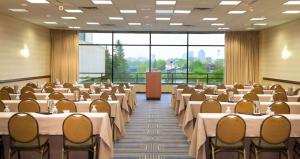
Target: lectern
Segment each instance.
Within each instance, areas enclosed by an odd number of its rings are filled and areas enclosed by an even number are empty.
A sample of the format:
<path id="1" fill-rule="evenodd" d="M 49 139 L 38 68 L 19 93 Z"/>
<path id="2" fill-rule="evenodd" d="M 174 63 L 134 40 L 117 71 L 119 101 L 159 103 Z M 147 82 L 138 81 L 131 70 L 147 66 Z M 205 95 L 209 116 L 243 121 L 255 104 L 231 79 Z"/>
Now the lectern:
<path id="1" fill-rule="evenodd" d="M 152 98 L 152 100 L 157 99 L 155 100 L 160 100 L 161 94 L 161 76 L 160 72 L 146 72 L 146 96 L 147 100 L 151 100 Z"/>

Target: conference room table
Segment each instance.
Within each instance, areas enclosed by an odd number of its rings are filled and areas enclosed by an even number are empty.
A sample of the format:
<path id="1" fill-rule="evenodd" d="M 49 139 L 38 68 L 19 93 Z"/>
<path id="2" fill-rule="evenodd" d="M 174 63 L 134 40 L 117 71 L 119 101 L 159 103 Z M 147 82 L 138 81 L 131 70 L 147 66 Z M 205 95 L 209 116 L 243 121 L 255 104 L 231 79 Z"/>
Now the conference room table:
<path id="1" fill-rule="evenodd" d="M 193 120 L 195 117 L 196 119 L 199 112 L 200 114 L 200 110 L 202 102 L 203 101 L 188 101 L 186 109 L 184 112 L 183 119 L 181 125 L 184 132 L 189 142 L 190 140 L 191 142 L 192 134 L 192 133 L 194 129 L 193 124 Z M 293 114 L 300 114 L 300 102 L 287 102 L 290 108 L 290 113 Z M 236 103 L 228 102 L 220 102 L 220 103 L 222 107 L 222 113 L 225 113 L 228 108 L 230 109 L 230 112 L 234 113 L 234 111 Z M 260 111 L 261 113 L 265 113 L 267 109 L 273 102 L 260 102 Z"/>
<path id="2" fill-rule="evenodd" d="M 216 126 L 220 118 L 221 118 L 228 114 L 222 113 L 200 113 L 197 115 L 197 119 L 193 133 L 189 150 L 189 155 L 194 157 L 197 159 L 206 159 L 207 154 L 206 152 L 206 148 L 205 144 L 209 136 L 210 137 L 216 137 Z M 246 148 L 249 155 L 249 144 L 251 137 L 260 137 L 260 128 L 262 123 L 264 119 L 266 119 L 269 115 L 256 116 L 252 115 L 248 115 L 238 114 L 245 120 L 246 126 Z M 293 138 L 300 137 L 300 114 L 285 114 L 284 116 L 288 118 L 291 124 L 291 131 L 290 135 L 291 139 Z M 277 158 L 279 153 L 262 153 L 259 158 L 270 159 Z M 224 155 L 218 157 L 225 159 L 229 158 L 233 159 L 238 158 L 236 153 L 224 153 Z M 292 149 L 292 146 L 288 147 Z"/>
<path id="3" fill-rule="evenodd" d="M 125 122 L 123 118 L 122 112 L 120 104 L 118 100 L 114 100 L 112 101 L 108 101 L 111 107 L 111 117 L 113 117 L 115 118 L 114 123 L 114 134 L 115 140 L 121 139 L 125 132 Z M 83 113 L 89 112 L 89 107 L 92 101 L 79 101 L 77 102 L 73 102 L 76 104 L 77 112 L 85 112 Z M 13 112 L 18 112 L 18 105 L 20 101 L 21 100 L 2 100 L 2 101 L 5 105 L 9 105 L 10 111 Z M 40 107 L 40 111 L 43 112 L 48 112 L 47 100 L 37 100 L 38 103 Z M 58 103 L 56 102 L 58 101 L 54 100 L 54 104 Z"/>
<path id="4" fill-rule="evenodd" d="M 35 117 L 38 123 L 39 127 L 39 134 L 42 136 L 48 137 L 49 141 L 50 149 L 50 159 L 60 159 L 62 154 L 63 140 L 63 134 L 62 130 L 63 122 L 67 116 L 72 113 L 68 113 L 54 114 L 48 115 L 36 113 L 29 113 L 34 117 Z M 113 150 L 112 131 L 110 123 L 110 119 L 107 113 L 82 113 L 91 119 L 93 126 L 93 134 L 98 136 L 99 140 L 99 154 L 98 159 L 108 159 L 113 157 Z M 5 152 L 5 156 L 8 156 L 8 149 L 10 144 L 9 139 L 8 132 L 8 121 L 11 116 L 16 113 L 11 112 L 7 113 L 8 112 L 0 112 L 0 134 L 2 134 L 4 144 Z M 70 158 L 75 159 L 80 159 L 87 158 L 87 152 L 76 151 L 70 153 Z M 26 159 L 35 158 L 39 158 L 38 153 L 30 151 L 31 152 L 22 152 L 22 158 L 28 158 Z M 16 158 L 17 154 L 13 157 Z"/>
<path id="5" fill-rule="evenodd" d="M 115 93 L 115 94 L 121 105 L 123 117 L 124 121 L 127 122 L 130 120 L 129 114 L 128 101 L 129 93 L 127 92 L 128 93 L 124 92 L 126 93 Z M 48 97 L 50 93 L 34 93 L 38 101 L 39 100 L 46 100 L 46 97 Z M 63 93 L 64 97 L 70 100 L 75 100 L 75 98 L 74 93 Z M 99 99 L 102 93 L 98 94 L 90 94 L 91 100 Z M 17 96 L 20 96 L 20 94 L 10 94 L 12 100 L 17 99 Z"/>

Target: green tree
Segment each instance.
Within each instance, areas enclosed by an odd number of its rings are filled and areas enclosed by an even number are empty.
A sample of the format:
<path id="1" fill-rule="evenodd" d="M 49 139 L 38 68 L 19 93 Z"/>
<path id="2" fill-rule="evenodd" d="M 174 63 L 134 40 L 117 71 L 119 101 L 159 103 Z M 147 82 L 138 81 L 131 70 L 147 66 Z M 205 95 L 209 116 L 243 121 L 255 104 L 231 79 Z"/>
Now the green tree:
<path id="1" fill-rule="evenodd" d="M 165 71 L 166 67 L 166 61 L 161 59 L 160 59 L 156 61 L 156 68 L 161 71 Z"/>
<path id="2" fill-rule="evenodd" d="M 112 58 L 110 53 L 108 49 L 106 47 L 105 54 L 105 73 L 107 74 L 111 73 L 112 69 Z"/>
<path id="3" fill-rule="evenodd" d="M 116 46 L 115 46 L 114 50 L 115 54 L 114 55 L 114 63 L 113 67 L 114 71 L 114 78 L 117 79 L 126 78 L 128 75 L 128 66 L 126 58 L 125 60 L 125 55 L 123 47 L 120 40 L 117 40 Z M 122 80 L 118 80 L 116 81 L 120 81 Z"/>

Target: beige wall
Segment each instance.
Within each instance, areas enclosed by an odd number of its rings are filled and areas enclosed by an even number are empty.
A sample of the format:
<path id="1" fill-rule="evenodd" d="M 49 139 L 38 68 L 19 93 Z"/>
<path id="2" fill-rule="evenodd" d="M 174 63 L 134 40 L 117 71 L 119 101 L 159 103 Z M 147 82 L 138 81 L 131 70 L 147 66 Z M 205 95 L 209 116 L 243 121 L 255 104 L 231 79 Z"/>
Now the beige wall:
<path id="1" fill-rule="evenodd" d="M 29 77 L 50 75 L 50 33 L 49 29 L 26 22 L 6 15 L 0 14 L 0 61 L 1 65 L 0 70 L 0 80 L 14 79 L 21 78 Z M 27 57 L 22 56 L 22 50 L 27 47 L 29 51 L 29 56 Z M 11 85 L 11 82 L 6 84 L 0 84 L 0 86 L 5 85 Z"/>
<path id="2" fill-rule="evenodd" d="M 300 81 L 300 72 L 299 74 L 300 66 L 300 18 L 298 20 L 285 24 L 279 26 L 264 30 L 260 32 L 260 65 L 259 63 L 260 71 L 260 80 L 266 83 L 277 83 L 279 82 L 263 81 L 262 78 L 265 77 L 288 80 L 295 81 Z M 286 86 L 292 85 L 290 84 L 280 83 Z"/>

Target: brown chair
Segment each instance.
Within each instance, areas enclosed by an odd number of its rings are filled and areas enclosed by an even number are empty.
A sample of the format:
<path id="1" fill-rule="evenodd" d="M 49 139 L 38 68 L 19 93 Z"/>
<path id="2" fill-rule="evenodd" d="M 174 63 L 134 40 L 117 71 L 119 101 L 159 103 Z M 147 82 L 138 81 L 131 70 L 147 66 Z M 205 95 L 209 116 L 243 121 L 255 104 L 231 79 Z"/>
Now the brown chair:
<path id="1" fill-rule="evenodd" d="M 183 89 L 182 94 L 193 94 L 195 92 L 194 88 L 188 87 L 187 87 Z"/>
<path id="2" fill-rule="evenodd" d="M 300 97 L 298 97 L 297 102 L 300 102 Z"/>
<path id="3" fill-rule="evenodd" d="M 194 88 L 197 89 L 203 89 L 204 88 L 202 84 L 197 84 L 197 86 L 196 84 Z"/>
<path id="4" fill-rule="evenodd" d="M 43 92 L 48 93 L 52 93 L 56 91 L 52 88 L 54 87 L 49 86 L 45 86 L 47 87 L 44 87 L 43 91 L 44 90 Z"/>
<path id="5" fill-rule="evenodd" d="M 86 116 L 82 114 L 71 114 L 64 120 L 62 128 L 63 132 L 63 158 L 69 158 L 69 152 L 72 151 L 88 151 L 88 157 L 85 158 L 96 158 L 96 155 L 98 151 L 98 142 L 97 137 L 93 135 L 93 125 L 90 119 Z"/>
<path id="6" fill-rule="evenodd" d="M 73 87 L 73 84 L 71 83 L 64 83 L 63 86 L 63 88 L 69 88 L 69 89 Z"/>
<path id="7" fill-rule="evenodd" d="M 85 89 L 86 88 L 91 88 L 89 87 L 93 84 L 91 83 L 83 83 Z"/>
<path id="8" fill-rule="evenodd" d="M 264 92 L 262 88 L 258 87 L 254 87 L 251 91 L 251 93 L 260 94 L 264 94 Z"/>
<path id="9" fill-rule="evenodd" d="M 254 101 L 259 101 L 259 97 L 254 93 L 248 93 L 244 95 L 243 98 L 244 99 Z"/>
<path id="10" fill-rule="evenodd" d="M 37 85 L 31 82 L 27 83 L 26 86 L 28 86 L 32 88 L 37 88 Z"/>
<path id="11" fill-rule="evenodd" d="M 239 94 L 238 90 L 235 88 L 229 88 L 227 89 L 226 90 L 227 94 L 229 94 L 227 93 L 231 91 L 235 94 Z"/>
<path id="12" fill-rule="evenodd" d="M 21 94 L 27 91 L 30 91 L 34 93 L 34 89 L 32 87 L 28 86 L 24 86 L 21 90 Z"/>
<path id="13" fill-rule="evenodd" d="M 117 98 L 115 94 L 111 92 L 104 92 L 100 95 L 100 99 L 108 100 L 109 94 L 111 96 L 112 100 L 117 100 Z"/>
<path id="14" fill-rule="evenodd" d="M 225 116 L 220 119 L 217 124 L 216 131 L 216 137 L 211 138 L 210 144 L 210 148 L 212 157 L 212 159 L 216 159 L 215 155 L 220 152 L 237 152 L 239 156 L 240 154 L 243 155 L 243 158 L 246 159 L 246 152 L 244 144 L 244 140 L 246 129 L 246 125 L 244 120 L 240 117 L 237 115 L 232 114 Z"/>
<path id="15" fill-rule="evenodd" d="M 95 92 L 96 94 L 100 94 L 101 92 L 101 88 L 99 87 L 94 87 Z"/>
<path id="16" fill-rule="evenodd" d="M 50 87 L 54 88 L 55 86 L 56 85 L 50 82 L 48 82 L 44 85 L 44 89 L 46 87 Z"/>
<path id="17" fill-rule="evenodd" d="M 178 86 L 177 84 L 177 89 L 183 89 L 189 86 L 186 85 L 188 84 L 179 84 Z"/>
<path id="18" fill-rule="evenodd" d="M 206 94 L 210 94 L 210 95 L 214 94 L 214 89 L 209 87 L 210 88 L 206 88 L 203 93 Z"/>
<path id="19" fill-rule="evenodd" d="M 285 93 L 279 92 L 281 93 L 275 93 L 273 96 L 273 100 L 274 102 L 279 101 L 287 102 L 288 100 L 288 99 Z"/>
<path id="20" fill-rule="evenodd" d="M 298 95 L 300 90 L 300 88 L 296 89 L 293 93 L 293 95 Z"/>
<path id="21" fill-rule="evenodd" d="M 226 89 L 225 85 L 223 84 L 219 84 L 218 86 L 217 84 L 217 89 Z"/>
<path id="22" fill-rule="evenodd" d="M 281 88 L 283 87 L 279 84 L 274 84 L 276 85 L 272 85 L 270 88 L 271 90 L 275 90 L 277 88 Z"/>
<path id="23" fill-rule="evenodd" d="M 81 94 L 86 102 L 87 99 L 91 99 L 90 95 L 88 94 L 90 93 L 84 92 L 80 92 L 80 96 Z"/>
<path id="24" fill-rule="evenodd" d="M 250 148 L 250 159 L 252 153 L 255 154 L 255 158 L 257 159 L 259 158 L 259 154 L 263 152 L 279 152 L 279 156 L 281 159 L 281 154 L 283 154 L 288 158 L 289 158 L 288 145 L 287 147 L 286 143 L 290 135 L 291 127 L 290 121 L 285 117 L 281 115 L 272 115 L 274 116 L 267 117 L 263 122 L 261 125 L 260 132 L 260 137 L 252 140 Z"/>
<path id="25" fill-rule="evenodd" d="M 276 114 L 290 114 L 290 108 L 288 104 L 284 102 L 280 101 L 279 102 L 275 102 L 270 105 L 270 107 L 271 111 L 272 111 Z"/>
<path id="26" fill-rule="evenodd" d="M 50 158 L 50 152 L 48 139 L 44 137 L 39 136 L 39 127 L 38 123 L 34 117 L 27 113 L 16 113 L 9 119 L 8 124 L 8 128 L 10 140 L 9 157 L 10 158 L 12 158 L 15 153 L 17 153 L 19 159 L 21 156 L 21 151 L 35 151 L 39 153 L 40 153 L 41 158 L 43 158 L 44 154 L 48 154 L 47 158 Z"/>
<path id="27" fill-rule="evenodd" d="M 242 100 L 238 102 L 235 106 L 235 113 L 248 114 L 253 114 L 255 107 L 255 103 L 252 101 L 246 100 Z"/>
<path id="28" fill-rule="evenodd" d="M 11 100 L 11 98 L 8 92 L 6 91 L 0 91 L 0 100 Z"/>
<path id="29" fill-rule="evenodd" d="M 1 91 L 5 91 L 9 93 L 10 94 L 11 94 L 15 93 L 13 88 L 12 88 L 8 86 L 5 86 L 1 88 Z"/>
<path id="30" fill-rule="evenodd" d="M 76 91 L 80 92 L 80 89 L 76 87 L 72 87 L 69 89 L 71 93 L 74 93 Z"/>
<path id="31" fill-rule="evenodd" d="M 104 84 L 105 88 L 112 88 L 112 87 L 111 83 L 106 83 Z"/>
<path id="32" fill-rule="evenodd" d="M 117 87 L 112 87 L 111 91 L 112 93 L 116 93 L 117 91 Z M 109 87 L 108 86 L 108 88 L 109 88 Z"/>
<path id="33" fill-rule="evenodd" d="M 69 110 L 69 112 L 77 112 L 77 108 L 75 103 L 74 102 L 67 99 L 61 99 L 63 100 L 59 100 L 56 105 L 57 107 L 58 113 L 63 113 L 64 110 Z"/>
<path id="34" fill-rule="evenodd" d="M 125 83 L 125 87 L 128 89 L 130 89 L 130 85 L 127 83 Z"/>
<path id="35" fill-rule="evenodd" d="M 263 91 L 263 86 L 260 84 L 254 84 L 253 86 L 254 90 L 255 88 L 262 89 Z"/>
<path id="36" fill-rule="evenodd" d="M 0 134 L 0 159 L 5 159 L 4 152 L 4 146 L 2 137 Z"/>
<path id="37" fill-rule="evenodd" d="M 286 92 L 284 88 L 278 87 L 273 90 L 277 93 L 282 93 L 286 94 Z"/>
<path id="38" fill-rule="evenodd" d="M 118 92 L 121 93 L 125 93 L 125 90 L 123 86 L 118 86 Z"/>
<path id="39" fill-rule="evenodd" d="M 236 84 L 235 83 L 234 88 L 239 89 L 244 89 L 244 85 L 242 84 Z"/>
<path id="40" fill-rule="evenodd" d="M 4 112 L 5 106 L 5 105 L 0 99 L 0 112 Z"/>
<path id="41" fill-rule="evenodd" d="M 294 151 L 294 159 L 296 159 L 296 155 L 300 157 L 300 139 L 299 138 L 295 140 Z"/>
<path id="42" fill-rule="evenodd" d="M 20 99 L 23 100 L 28 99 L 32 99 L 37 100 L 37 99 L 34 93 L 30 91 L 26 91 L 24 92 L 20 95 Z"/>
<path id="43" fill-rule="evenodd" d="M 194 92 L 195 93 L 191 94 L 190 99 L 190 101 L 202 101 L 206 100 L 206 97 L 204 93 Z"/>
<path id="44" fill-rule="evenodd" d="M 40 106 L 38 102 L 37 104 L 37 101 L 33 99 L 25 99 L 21 101 L 18 105 L 18 112 L 40 112 Z"/>
<path id="45" fill-rule="evenodd" d="M 223 93 L 219 95 L 218 94 L 217 101 L 222 102 L 228 102 L 229 101 L 228 96 L 227 94 Z"/>
<path id="46" fill-rule="evenodd" d="M 209 99 L 205 100 L 204 102 L 202 102 L 200 110 L 201 113 L 220 113 L 222 112 L 222 108 L 220 103 L 217 100 L 213 99 Z"/>
<path id="47" fill-rule="evenodd" d="M 49 94 L 49 99 L 57 100 L 61 100 L 65 98 L 63 94 L 59 92 L 53 92 Z"/>

